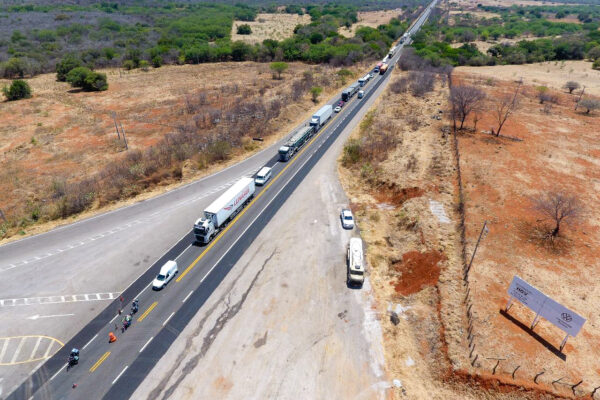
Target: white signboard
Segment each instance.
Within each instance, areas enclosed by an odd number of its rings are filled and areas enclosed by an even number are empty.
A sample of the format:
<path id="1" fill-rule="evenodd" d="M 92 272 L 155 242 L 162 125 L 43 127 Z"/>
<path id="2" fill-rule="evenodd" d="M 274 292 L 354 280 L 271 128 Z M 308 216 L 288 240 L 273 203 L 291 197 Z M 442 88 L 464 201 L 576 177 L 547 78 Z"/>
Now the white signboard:
<path id="1" fill-rule="evenodd" d="M 529 308 L 536 313 L 536 317 L 541 316 L 571 336 L 576 336 L 583 325 L 586 321 L 586 319 L 557 302 L 546 295 L 519 277 L 515 275 L 508 290 L 509 295 Z"/>

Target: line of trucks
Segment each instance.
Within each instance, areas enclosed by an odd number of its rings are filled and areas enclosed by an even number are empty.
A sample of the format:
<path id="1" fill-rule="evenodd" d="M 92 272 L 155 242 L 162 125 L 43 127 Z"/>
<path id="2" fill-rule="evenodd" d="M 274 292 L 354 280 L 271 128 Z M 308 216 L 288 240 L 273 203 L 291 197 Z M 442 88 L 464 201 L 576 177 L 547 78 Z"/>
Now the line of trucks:
<path id="1" fill-rule="evenodd" d="M 252 199 L 255 193 L 255 179 L 244 176 L 205 209 L 202 216 L 195 221 L 193 231 L 196 241 L 205 244 L 209 243 Z M 280 147 L 278 151 L 279 161 L 286 162 L 313 136 L 322 128 L 333 115 L 333 106 L 328 104 L 320 108 L 312 117 L 308 126 L 304 126 L 298 129 L 284 145 Z M 341 97 L 344 102 L 349 100 L 372 79 L 373 75 L 368 73 L 342 92 Z M 394 54 L 397 46 L 393 46 L 386 58 L 375 67 L 374 72 L 384 75 L 388 68 L 387 62 Z"/>

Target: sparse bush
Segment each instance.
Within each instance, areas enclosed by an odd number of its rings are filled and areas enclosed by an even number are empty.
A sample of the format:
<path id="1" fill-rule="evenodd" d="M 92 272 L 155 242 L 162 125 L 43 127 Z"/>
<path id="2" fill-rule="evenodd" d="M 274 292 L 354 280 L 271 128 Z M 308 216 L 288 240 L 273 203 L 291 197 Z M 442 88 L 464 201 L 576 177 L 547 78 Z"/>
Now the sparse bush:
<path id="1" fill-rule="evenodd" d="M 252 32 L 250 25 L 246 24 L 242 24 L 237 27 L 237 34 L 242 35 L 250 35 Z"/>
<path id="2" fill-rule="evenodd" d="M 152 65 L 154 68 L 158 68 L 162 66 L 163 60 L 163 58 L 159 55 L 157 55 L 152 58 Z"/>
<path id="3" fill-rule="evenodd" d="M 7 100 L 12 101 L 21 99 L 30 98 L 32 92 L 30 87 L 26 81 L 22 80 L 14 80 L 9 87 L 4 87 L 2 90 L 3 93 L 7 99 Z"/>
<path id="4" fill-rule="evenodd" d="M 145 60 L 141 60 L 139 64 L 140 69 L 145 72 L 147 72 L 149 69 L 149 65 L 148 61 Z"/>
<path id="5" fill-rule="evenodd" d="M 534 210 L 545 220 L 550 220 L 553 224 L 548 233 L 548 237 L 553 240 L 559 235 L 561 224 L 566 224 L 575 220 L 581 216 L 581 211 L 582 207 L 577 197 L 573 195 L 566 194 L 561 192 L 549 192 L 532 200 Z"/>
<path id="6" fill-rule="evenodd" d="M 573 81 L 569 81 L 565 83 L 565 88 L 568 89 L 570 94 L 575 90 L 579 88 L 580 88 L 580 84 L 577 82 Z"/>
<path id="7" fill-rule="evenodd" d="M 593 62 L 592 67 L 592 68 L 596 70 L 600 70 L 600 58 L 598 59 L 597 59 Z"/>
<path id="8" fill-rule="evenodd" d="M 2 64 L 3 77 L 11 79 L 12 78 L 23 78 L 27 71 L 28 67 L 27 63 L 22 59 L 17 57 L 14 57 L 9 59 L 9 60 Z"/>
<path id="9" fill-rule="evenodd" d="M 132 60 L 125 60 L 124 62 L 123 60 L 123 65 L 122 65 L 125 70 L 131 70 L 136 68 L 135 62 Z"/>
<path id="10" fill-rule="evenodd" d="M 409 80 L 405 77 L 404 77 L 397 79 L 391 83 L 390 88 L 391 91 L 396 94 L 405 93 L 408 91 L 409 84 Z"/>
<path id="11" fill-rule="evenodd" d="M 351 139 L 345 144 L 344 148 L 344 152 L 342 160 L 343 165 L 347 167 L 355 164 L 359 162 L 361 157 L 360 156 L 360 142 L 355 139 Z"/>
<path id="12" fill-rule="evenodd" d="M 339 69 L 341 70 L 337 71 L 337 74 L 340 79 L 342 85 L 345 85 L 346 83 L 346 79 L 352 76 L 352 72 L 350 70 L 346 69 Z"/>
<path id="13" fill-rule="evenodd" d="M 598 100 L 590 98 L 586 98 L 579 101 L 579 106 L 580 106 L 586 109 L 586 114 L 588 114 L 592 111 L 599 109 L 600 109 L 600 100 Z"/>
<path id="14" fill-rule="evenodd" d="M 108 86 L 106 74 L 94 72 L 85 67 L 78 67 L 71 70 L 67 75 L 66 80 L 74 87 L 80 87 L 87 91 L 100 91 L 107 90 Z"/>
<path id="15" fill-rule="evenodd" d="M 275 73 L 277 73 L 277 79 L 281 79 L 281 74 L 286 71 L 289 67 L 288 63 L 282 62 L 272 62 L 270 65 L 270 69 Z"/>
<path id="16" fill-rule="evenodd" d="M 312 87 L 310 91 L 311 92 L 312 100 L 312 101 L 316 103 L 318 100 L 319 95 L 322 93 L 323 89 L 322 87 L 316 86 L 314 87 Z"/>

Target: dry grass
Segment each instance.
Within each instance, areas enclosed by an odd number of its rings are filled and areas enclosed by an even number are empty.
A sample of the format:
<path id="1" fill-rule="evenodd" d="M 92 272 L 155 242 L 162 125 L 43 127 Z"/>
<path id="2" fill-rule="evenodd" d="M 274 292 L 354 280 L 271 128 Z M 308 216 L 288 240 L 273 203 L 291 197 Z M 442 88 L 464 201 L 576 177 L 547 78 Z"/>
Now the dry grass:
<path id="1" fill-rule="evenodd" d="M 483 11 L 473 11 L 454 10 L 450 11 L 450 16 L 456 15 L 460 15 L 469 14 L 476 18 L 481 19 L 485 19 L 498 18 L 502 17 L 499 14 L 491 12 Z"/>
<path id="2" fill-rule="evenodd" d="M 513 65 L 482 67 L 458 67 L 457 71 L 480 76 L 484 78 L 490 78 L 504 80 L 517 80 L 522 77 L 526 83 L 529 83 L 537 86 L 542 85 L 561 90 L 562 86 L 568 81 L 576 81 L 586 86 L 585 92 L 600 97 L 600 71 L 591 69 L 591 62 L 583 61 L 551 61 L 549 62 L 519 65 Z"/>
<path id="3" fill-rule="evenodd" d="M 600 157 L 597 134 L 600 130 L 600 116 L 589 116 L 573 110 L 573 96 L 555 91 L 560 103 L 554 106 L 549 114 L 543 112 L 534 87 L 526 85 L 521 109 L 503 130 L 503 134 L 520 137 L 524 141 L 516 142 L 479 133 L 466 133 L 460 136 L 461 166 L 465 190 L 466 229 L 468 254 L 472 251 L 484 219 L 489 221 L 490 232 L 478 250 L 470 277 L 476 350 L 481 373 L 490 373 L 496 361 L 489 358 L 503 358 L 496 372 L 499 380 L 512 381 L 511 375 L 516 366 L 521 366 L 515 377 L 521 385 L 529 385 L 562 396 L 572 396 L 570 386 L 551 383 L 562 377 L 562 382 L 573 384 L 583 380 L 575 391 L 578 396 L 589 394 L 600 382 L 600 371 L 597 366 L 600 335 L 596 328 L 600 322 L 596 308 L 600 301 L 599 267 L 600 237 L 599 201 Z M 524 331 L 499 313 L 508 300 L 506 292 L 513 275 L 518 275 L 588 320 L 576 338 L 570 338 L 565 350 L 566 363 Z M 585 207 L 585 216 L 578 224 L 566 227 L 560 239 L 551 246 L 539 239 L 540 217 L 532 211 L 531 198 L 549 190 L 558 190 L 577 195 Z M 543 319 L 534 331 L 557 349 L 565 333 Z M 535 315 L 520 304 L 515 304 L 509 313 L 527 326 Z M 513 82 L 496 82 L 495 86 L 480 85 L 491 96 L 508 87 L 515 87 Z M 478 124 L 486 129 L 495 124 L 488 113 Z M 460 74 L 458 80 L 478 82 L 479 78 Z M 543 370 L 547 371 L 538 380 L 538 385 L 533 384 L 534 375 Z M 527 70 L 528 66 L 513 67 Z"/>
<path id="4" fill-rule="evenodd" d="M 266 39 L 282 40 L 289 37 L 293 36 L 293 31 L 297 24 L 308 24 L 312 20 L 308 14 L 301 15 L 293 14 L 278 13 L 276 14 L 258 14 L 255 21 L 234 21 L 231 35 L 232 41 L 243 41 L 250 44 L 259 43 Z M 250 35 L 237 35 L 237 27 L 244 24 L 250 25 L 252 32 Z"/>
<path id="5" fill-rule="evenodd" d="M 349 28 L 341 27 L 337 31 L 342 35 L 348 37 L 353 37 L 357 29 L 361 26 L 365 26 L 375 28 L 380 25 L 389 23 L 390 20 L 397 17 L 402 14 L 402 9 L 398 8 L 399 9 L 357 12 L 358 22 L 354 24 Z"/>
<path id="6" fill-rule="evenodd" d="M 477 5 L 480 4 L 486 6 L 509 7 L 513 5 L 522 6 L 531 6 L 554 5 L 569 5 L 569 3 L 563 3 L 559 1 L 546 1 L 524 0 L 457 0 L 457 7 L 461 9 L 477 9 Z"/>
<path id="7" fill-rule="evenodd" d="M 66 83 L 56 82 L 53 74 L 41 75 L 28 80 L 34 92 L 33 98 L 16 102 L 4 102 L 0 111 L 0 118 L 3 122 L 0 132 L 0 150 L 5 155 L 0 162 L 0 208 L 15 225 L 0 236 L 9 236 L 20 231 L 27 234 L 43 231 L 63 222 L 55 221 L 33 228 L 34 216 L 40 203 L 49 204 L 53 181 L 76 183 L 95 174 L 111 163 L 121 161 L 125 155 L 122 142 L 117 140 L 111 112 L 116 111 L 126 133 L 130 150 L 144 150 L 159 143 L 166 134 L 178 131 L 178 127 L 193 124 L 196 111 L 188 109 L 187 97 L 197 102 L 201 93 L 206 94 L 206 103 L 198 112 L 209 110 L 234 110 L 238 96 L 250 102 L 260 98 L 267 103 L 281 98 L 307 71 L 311 71 L 325 89 L 321 97 L 323 101 L 342 85 L 334 78 L 336 69 L 292 63 L 283 80 L 273 80 L 268 64 L 246 62 L 175 66 L 169 66 L 144 72 L 137 70 L 126 73 L 118 70 L 107 70 L 110 86 L 108 91 L 99 93 L 74 93 Z M 287 101 L 278 117 L 261 129 L 267 139 L 262 145 L 286 133 L 303 118 L 307 117 L 316 106 L 307 94 L 295 102 Z M 174 175 L 170 171 L 165 175 L 158 175 L 142 185 L 142 191 L 161 192 L 163 185 L 175 185 L 213 171 L 215 166 L 193 163 Z M 257 151 L 259 146 L 245 146 L 232 152 L 231 158 L 242 157 L 244 152 Z M 96 212 L 119 204 L 93 204 L 92 211 Z M 130 194 L 147 198 L 137 186 Z M 361 66 L 356 66 L 351 69 L 357 73 Z"/>

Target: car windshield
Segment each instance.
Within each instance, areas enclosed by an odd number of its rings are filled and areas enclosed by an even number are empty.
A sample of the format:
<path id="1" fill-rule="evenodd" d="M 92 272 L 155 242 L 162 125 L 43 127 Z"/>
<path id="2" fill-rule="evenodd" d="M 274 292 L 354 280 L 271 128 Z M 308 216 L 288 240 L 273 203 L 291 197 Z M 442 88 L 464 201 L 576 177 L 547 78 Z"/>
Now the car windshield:
<path id="1" fill-rule="evenodd" d="M 356 270 L 358 271 L 353 271 L 352 274 L 355 275 L 363 275 L 363 271 Z"/>
<path id="2" fill-rule="evenodd" d="M 351 220 L 353 219 L 351 215 L 345 215 L 344 219 L 347 220 Z"/>
<path id="3" fill-rule="evenodd" d="M 165 280 L 165 276 L 161 274 L 159 274 L 156 279 L 160 281 L 161 281 Z"/>

